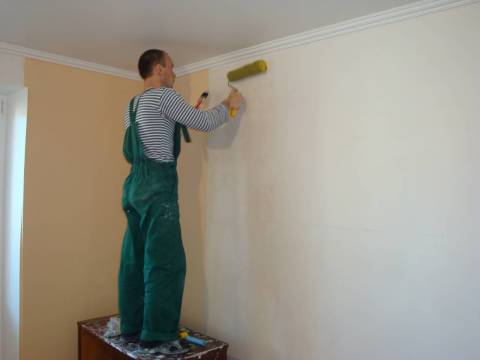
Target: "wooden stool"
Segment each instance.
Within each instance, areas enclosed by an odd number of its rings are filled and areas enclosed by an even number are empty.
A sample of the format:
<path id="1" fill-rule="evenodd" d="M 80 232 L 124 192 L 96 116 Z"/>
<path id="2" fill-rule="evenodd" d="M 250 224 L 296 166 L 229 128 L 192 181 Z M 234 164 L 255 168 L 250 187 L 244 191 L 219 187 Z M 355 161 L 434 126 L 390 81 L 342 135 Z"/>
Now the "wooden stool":
<path id="1" fill-rule="evenodd" d="M 174 355 L 148 354 L 143 353 L 140 349 L 137 341 L 126 343 L 118 336 L 107 338 L 104 334 L 111 316 L 104 317 L 78 322 L 78 356 L 79 360 L 130 360 L 134 359 L 141 360 L 171 360 L 175 359 L 208 360 L 227 360 L 227 352 L 228 344 L 219 340 L 212 338 L 186 328 L 190 335 L 205 341 L 205 347 L 201 347 L 191 344 L 191 351 L 185 354 L 173 356 Z"/>

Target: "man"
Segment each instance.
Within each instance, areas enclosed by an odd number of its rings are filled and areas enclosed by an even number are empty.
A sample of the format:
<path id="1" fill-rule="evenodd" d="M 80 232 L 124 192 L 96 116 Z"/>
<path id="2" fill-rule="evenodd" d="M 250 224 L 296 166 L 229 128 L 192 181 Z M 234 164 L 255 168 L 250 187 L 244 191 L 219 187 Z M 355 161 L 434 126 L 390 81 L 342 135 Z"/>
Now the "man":
<path id="1" fill-rule="evenodd" d="M 140 335 L 140 345 L 145 348 L 158 347 L 159 351 L 168 354 L 178 354 L 188 351 L 188 346 L 178 341 L 178 329 L 186 268 L 186 263 L 179 221 L 176 162 L 180 151 L 180 130 L 182 126 L 204 131 L 212 131 L 228 121 L 229 108 L 238 108 L 244 99 L 234 88 L 225 101 L 208 111 L 198 110 L 188 104 L 173 88 L 175 77 L 173 61 L 165 51 L 153 49 L 142 54 L 138 63 L 139 72 L 144 81 L 144 92 L 132 99 L 125 114 L 124 156 L 133 165 L 124 185 L 122 204 L 128 223 L 123 242 L 119 275 L 119 302 L 122 336 L 126 339 Z"/>

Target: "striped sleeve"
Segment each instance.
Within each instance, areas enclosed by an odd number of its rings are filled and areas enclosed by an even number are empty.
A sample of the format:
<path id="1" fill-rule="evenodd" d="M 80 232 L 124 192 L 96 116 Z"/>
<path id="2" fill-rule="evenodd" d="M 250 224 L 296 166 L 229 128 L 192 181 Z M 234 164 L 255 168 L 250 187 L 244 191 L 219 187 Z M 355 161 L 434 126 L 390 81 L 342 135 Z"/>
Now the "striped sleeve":
<path id="1" fill-rule="evenodd" d="M 160 108 L 167 118 L 193 129 L 208 132 L 214 130 L 228 121 L 228 109 L 222 104 L 219 105 L 207 111 L 196 109 L 185 101 L 181 95 L 174 90 L 165 88 L 162 96 L 160 100 Z"/>

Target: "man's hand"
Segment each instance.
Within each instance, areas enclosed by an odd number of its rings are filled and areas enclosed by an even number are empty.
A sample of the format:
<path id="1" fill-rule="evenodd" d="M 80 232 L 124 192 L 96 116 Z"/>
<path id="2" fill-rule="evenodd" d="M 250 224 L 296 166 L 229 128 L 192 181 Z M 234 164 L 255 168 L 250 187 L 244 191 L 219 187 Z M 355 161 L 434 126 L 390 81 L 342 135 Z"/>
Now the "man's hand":
<path id="1" fill-rule="evenodd" d="M 232 87 L 231 86 L 231 91 L 228 97 L 223 102 L 224 105 L 229 109 L 238 109 L 240 106 L 244 101 L 244 99 L 240 92 L 236 88 Z"/>

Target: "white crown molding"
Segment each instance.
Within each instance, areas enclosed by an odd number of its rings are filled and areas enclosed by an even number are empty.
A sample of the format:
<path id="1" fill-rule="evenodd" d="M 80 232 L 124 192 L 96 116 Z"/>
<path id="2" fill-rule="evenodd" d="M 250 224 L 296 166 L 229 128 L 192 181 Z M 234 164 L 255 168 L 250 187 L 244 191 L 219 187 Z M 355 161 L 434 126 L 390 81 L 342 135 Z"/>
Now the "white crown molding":
<path id="1" fill-rule="evenodd" d="M 456 7 L 479 3 L 480 0 L 425 0 L 365 16 L 328 26 L 282 38 L 232 52 L 188 65 L 177 68 L 176 72 L 179 77 L 187 74 L 206 69 L 211 69 L 249 58 L 255 57 L 285 49 L 295 47 L 365 29 L 396 22 L 450 9 Z"/>
<path id="2" fill-rule="evenodd" d="M 31 49 L 24 47 L 3 42 L 0 42 L 0 53 L 5 53 L 25 57 L 46 61 L 54 63 L 97 72 L 134 80 L 140 80 L 138 73 L 114 67 L 109 66 L 86 61 L 64 56 L 37 50 Z"/>
<path id="3" fill-rule="evenodd" d="M 176 72 L 177 76 L 183 76 L 198 71 L 222 66 L 227 64 L 289 48 L 295 47 L 361 30 L 417 17 L 457 7 L 479 3 L 480 0 L 425 0 L 339 23 L 278 39 L 218 56 L 177 68 Z M 50 62 L 135 80 L 140 80 L 139 75 L 135 72 L 55 54 L 49 53 L 3 42 L 0 42 L 0 53 L 6 53 Z"/>

